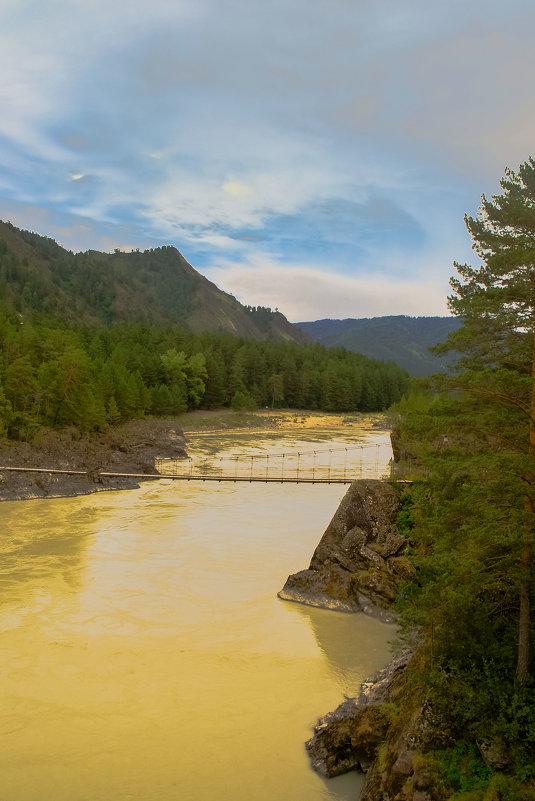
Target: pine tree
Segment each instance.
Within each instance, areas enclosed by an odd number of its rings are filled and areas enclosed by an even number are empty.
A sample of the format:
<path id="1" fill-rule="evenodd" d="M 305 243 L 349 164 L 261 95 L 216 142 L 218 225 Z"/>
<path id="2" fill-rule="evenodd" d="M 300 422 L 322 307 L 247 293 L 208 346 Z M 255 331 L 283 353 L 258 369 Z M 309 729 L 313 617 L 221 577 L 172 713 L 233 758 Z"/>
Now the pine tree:
<path id="1" fill-rule="evenodd" d="M 465 322 L 437 351 L 456 350 L 462 354 L 459 364 L 462 372 L 449 383 L 461 391 L 471 407 L 472 434 L 487 439 L 494 449 L 511 454 L 509 461 L 510 480 L 522 488 L 521 542 L 519 558 L 519 613 L 517 679 L 522 687 L 527 683 L 530 666 L 530 597 L 532 589 L 532 559 L 535 529 L 535 367 L 535 160 L 531 157 L 516 173 L 508 168 L 501 182 L 502 193 L 489 199 L 484 196 L 477 218 L 466 216 L 465 221 L 474 243 L 473 247 L 482 262 L 482 267 L 455 264 L 460 277 L 451 280 L 454 293 L 449 299 L 449 308 Z"/>
<path id="2" fill-rule="evenodd" d="M 109 400 L 107 406 L 107 412 L 106 416 L 107 418 L 107 422 L 113 425 L 119 422 L 121 418 L 120 412 L 119 410 L 114 396 L 112 395 Z"/>

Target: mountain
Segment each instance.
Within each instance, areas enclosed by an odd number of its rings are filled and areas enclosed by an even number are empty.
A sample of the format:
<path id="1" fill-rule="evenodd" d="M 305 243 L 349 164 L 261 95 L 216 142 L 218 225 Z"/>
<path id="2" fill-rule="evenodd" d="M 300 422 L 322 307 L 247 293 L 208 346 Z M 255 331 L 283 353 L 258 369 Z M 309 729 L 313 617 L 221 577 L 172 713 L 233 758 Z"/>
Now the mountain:
<path id="1" fill-rule="evenodd" d="M 459 319 L 451 317 L 412 317 L 399 315 L 372 318 L 335 320 L 331 319 L 296 323 L 299 327 L 316 341 L 327 347 L 344 347 L 348 350 L 386 361 L 393 361 L 405 369 L 412 375 L 421 377 L 445 370 L 453 360 L 452 356 L 438 357 L 429 352 L 428 348 L 446 339 L 449 333 L 460 327 L 461 323 Z"/>
<path id="2" fill-rule="evenodd" d="M 173 246 L 165 246 L 144 251 L 104 253 L 92 250 L 75 254 L 63 248 L 51 238 L 17 228 L 11 224 L 0 221 L 0 298 L 21 313 L 42 312 L 89 324 L 108 324 L 122 322 L 139 322 L 156 325 L 179 325 L 196 333 L 207 332 L 227 332 L 255 340 L 310 342 L 308 335 L 287 320 L 282 314 L 263 307 L 246 307 L 196 271 Z"/>

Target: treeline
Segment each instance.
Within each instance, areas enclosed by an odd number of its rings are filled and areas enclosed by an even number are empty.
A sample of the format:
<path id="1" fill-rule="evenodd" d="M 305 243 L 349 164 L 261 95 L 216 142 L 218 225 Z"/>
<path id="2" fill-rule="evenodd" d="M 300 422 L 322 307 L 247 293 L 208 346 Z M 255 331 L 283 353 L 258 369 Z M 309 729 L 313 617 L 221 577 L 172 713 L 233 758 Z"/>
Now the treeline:
<path id="1" fill-rule="evenodd" d="M 374 411 L 384 409 L 399 399 L 408 387 L 409 375 L 392 363 L 384 363 L 338 349 L 326 349 L 322 346 L 248 340 L 227 334 L 196 334 L 173 327 L 154 327 L 142 324 L 126 324 L 109 327 L 70 326 L 63 321 L 43 316 L 26 319 L 13 309 L 0 311 L 0 425 L 2 436 L 28 439 L 42 426 L 61 427 L 74 425 L 82 431 L 98 430 L 106 425 L 147 415 L 167 416 L 193 409 L 229 406 L 235 409 L 265 407 L 305 408 L 332 411 Z"/>

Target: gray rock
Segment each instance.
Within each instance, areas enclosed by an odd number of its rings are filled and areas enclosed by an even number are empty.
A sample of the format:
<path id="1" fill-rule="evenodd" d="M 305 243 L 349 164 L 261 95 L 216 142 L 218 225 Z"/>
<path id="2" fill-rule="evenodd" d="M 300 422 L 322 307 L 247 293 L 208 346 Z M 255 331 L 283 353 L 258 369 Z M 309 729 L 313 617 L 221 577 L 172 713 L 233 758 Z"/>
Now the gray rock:
<path id="1" fill-rule="evenodd" d="M 396 554 L 403 549 L 406 549 L 408 543 L 406 538 L 404 535 L 397 533 L 390 533 L 381 543 L 381 554 L 385 559 Z"/>
<path id="2" fill-rule="evenodd" d="M 407 544 L 406 538 L 397 531 L 396 517 L 400 507 L 400 494 L 392 484 L 381 480 L 363 479 L 352 483 L 313 554 L 309 569 L 289 576 L 278 596 L 284 599 L 321 607 L 349 612 L 363 612 L 390 621 L 395 617 L 389 609 L 400 584 L 410 574 L 410 565 L 402 553 Z"/>
<path id="3" fill-rule="evenodd" d="M 433 801 L 432 796 L 426 791 L 420 790 L 416 790 L 413 795 L 412 800 L 413 801 Z"/>
<path id="4" fill-rule="evenodd" d="M 327 569 L 322 571 L 304 570 L 290 576 L 278 596 L 283 599 L 302 603 L 313 606 L 347 612 L 354 612 L 361 611 L 358 599 L 351 596 L 349 589 L 351 574 L 338 565 L 332 565 Z"/>
<path id="5" fill-rule="evenodd" d="M 377 704 L 381 704 L 389 700 L 391 695 L 394 684 L 398 678 L 403 672 L 409 663 L 417 646 L 416 642 L 413 646 L 404 648 L 396 653 L 386 667 L 378 671 L 369 679 L 362 683 L 358 701 L 358 706 L 363 707 L 367 705 Z"/>
<path id="6" fill-rule="evenodd" d="M 412 655 L 412 649 L 405 649 L 394 657 L 389 665 L 363 684 L 358 699 L 352 698 L 347 699 L 335 710 L 320 719 L 314 728 L 314 736 L 306 743 L 313 769 L 321 775 L 328 778 L 357 769 L 365 772 L 370 768 L 376 756 L 378 747 L 384 739 L 388 725 L 388 720 L 382 705 L 390 696 L 393 684 L 406 666 Z"/>
<path id="7" fill-rule="evenodd" d="M 384 568 L 386 565 L 385 559 L 376 551 L 366 545 L 363 545 L 359 552 L 362 557 L 368 562 L 374 563 L 378 565 L 379 567 Z"/>
<path id="8" fill-rule="evenodd" d="M 385 736 L 388 722 L 381 706 L 367 706 L 359 708 L 356 699 L 348 699 L 334 711 L 320 720 L 314 730 L 314 736 L 306 743 L 313 769 L 324 777 L 330 778 L 357 769 L 366 771 L 375 758 L 378 746 Z"/>
<path id="9" fill-rule="evenodd" d="M 367 479 L 361 479 L 351 484 L 338 509 L 326 530 L 312 557 L 310 568 L 317 569 L 332 560 L 332 553 L 343 551 L 347 544 L 346 537 L 358 539 L 360 546 L 375 541 L 386 541 L 387 535 L 398 534 L 395 519 L 400 507 L 399 495 L 396 489 L 386 481 Z M 366 535 L 362 542 L 362 533 Z"/>
<path id="10" fill-rule="evenodd" d="M 0 471 L 0 501 L 46 497 L 66 497 L 91 493 L 111 489 L 125 489 L 139 486 L 139 479 L 132 477 L 107 478 L 98 476 L 100 472 L 107 472 L 156 474 L 155 457 L 182 459 L 186 456 L 184 436 L 181 431 L 168 420 L 136 420 L 110 428 L 98 434 L 81 436 L 74 430 L 40 432 L 32 443 L 0 442 L 0 464 L 5 467 L 52 468 L 76 471 L 82 471 L 82 475 L 4 471 Z"/>

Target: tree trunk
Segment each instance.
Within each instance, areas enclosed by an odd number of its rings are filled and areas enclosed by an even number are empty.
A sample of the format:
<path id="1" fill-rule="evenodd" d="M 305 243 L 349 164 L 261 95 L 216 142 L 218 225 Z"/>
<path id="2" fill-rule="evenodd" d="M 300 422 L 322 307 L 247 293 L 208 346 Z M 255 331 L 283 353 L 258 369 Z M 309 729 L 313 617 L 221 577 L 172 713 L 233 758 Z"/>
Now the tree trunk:
<path id="1" fill-rule="evenodd" d="M 531 495 L 527 495 L 524 500 L 524 510 L 530 514 L 531 520 L 524 525 L 524 540 L 521 552 L 520 563 L 520 597 L 518 647 L 518 658 L 516 675 L 521 688 L 526 685 L 529 675 L 530 649 L 530 598 L 531 576 L 531 532 L 533 523 L 534 505 Z M 532 382 L 530 410 L 529 452 L 530 457 L 535 457 L 535 334 L 534 336 L 531 372 Z M 533 482 L 533 475 L 529 474 L 524 477 L 530 487 Z"/>

